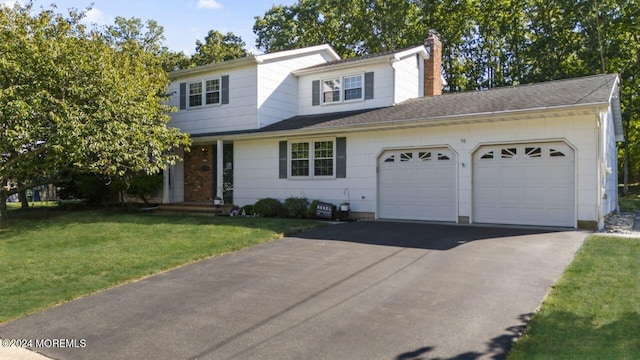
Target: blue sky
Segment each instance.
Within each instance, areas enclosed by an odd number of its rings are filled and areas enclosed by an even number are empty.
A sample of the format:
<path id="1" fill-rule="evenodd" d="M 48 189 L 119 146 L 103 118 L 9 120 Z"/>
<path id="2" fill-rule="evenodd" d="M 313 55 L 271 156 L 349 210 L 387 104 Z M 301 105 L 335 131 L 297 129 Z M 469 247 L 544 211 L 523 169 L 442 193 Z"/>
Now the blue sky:
<path id="1" fill-rule="evenodd" d="M 34 0 L 36 8 L 43 6 L 47 9 L 53 2 L 57 7 L 59 12 L 65 13 L 68 8 L 84 9 L 93 3 L 93 8 L 87 15 L 87 20 L 100 25 L 112 24 L 116 16 L 121 16 L 126 18 L 135 17 L 145 20 L 153 19 L 164 27 L 165 45 L 175 51 L 182 51 L 190 55 L 194 52 L 196 39 L 203 40 L 209 30 L 213 29 L 223 33 L 232 32 L 243 39 L 248 50 L 255 52 L 255 36 L 252 30 L 255 16 L 261 16 L 274 5 L 292 5 L 296 0 L 154 0 Z M 17 0 L 0 0 L 0 3 L 11 4 Z M 20 4 L 27 0 L 18 0 Z"/>

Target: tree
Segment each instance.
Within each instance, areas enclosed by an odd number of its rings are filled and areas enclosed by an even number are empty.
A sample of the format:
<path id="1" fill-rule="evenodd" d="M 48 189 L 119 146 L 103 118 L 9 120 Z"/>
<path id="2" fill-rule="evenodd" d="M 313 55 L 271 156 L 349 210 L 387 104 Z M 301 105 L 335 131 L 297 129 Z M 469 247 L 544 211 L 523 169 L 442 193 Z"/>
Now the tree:
<path id="1" fill-rule="evenodd" d="M 168 81 L 158 56 L 134 41 L 122 43 L 115 46 L 95 31 L 88 32 L 80 22 L 82 14 L 71 11 L 66 17 L 51 10 L 34 11 L 33 3 L 24 6 L 16 5 L 12 8 L 0 5 L 0 118 L 0 223 L 7 220 L 6 198 L 10 195 L 38 185 L 51 183 L 64 171 L 69 169 L 111 177 L 117 177 L 129 172 L 157 173 L 168 164 L 180 160 L 171 150 L 181 146 L 189 147 L 190 139 L 176 129 L 167 127 L 169 108 L 166 97 Z M 13 187 L 4 186 L 10 182 L 21 185 Z"/>
<path id="2" fill-rule="evenodd" d="M 153 20 L 149 20 L 143 24 L 141 19 L 133 17 L 128 19 L 120 16 L 116 17 L 113 25 L 109 25 L 105 27 L 102 33 L 106 41 L 116 48 L 121 48 L 135 44 L 144 50 L 160 57 L 163 70 L 168 72 L 179 69 L 190 67 L 192 64 L 190 58 L 181 52 L 176 52 L 168 49 L 163 43 L 165 39 L 163 27 Z"/>
<path id="3" fill-rule="evenodd" d="M 197 39 L 196 44 L 196 50 L 190 61 L 197 66 L 218 62 L 225 61 L 246 56 L 249 55 L 244 48 L 245 44 L 240 37 L 236 36 L 230 32 L 223 34 L 215 30 L 210 30 L 205 38 L 204 43 Z"/>

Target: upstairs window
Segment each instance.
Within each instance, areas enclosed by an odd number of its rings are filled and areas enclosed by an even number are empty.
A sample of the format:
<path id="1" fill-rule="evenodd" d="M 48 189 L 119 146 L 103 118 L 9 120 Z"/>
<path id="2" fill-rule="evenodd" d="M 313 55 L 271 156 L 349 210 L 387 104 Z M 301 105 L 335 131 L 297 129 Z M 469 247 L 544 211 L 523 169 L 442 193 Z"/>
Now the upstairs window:
<path id="1" fill-rule="evenodd" d="M 229 104 L 229 75 L 222 75 L 224 76 L 211 77 L 200 80 L 187 82 L 183 82 L 179 84 L 179 109 L 184 110 L 191 108 L 195 108 L 212 105 L 216 105 Z"/>
<path id="2" fill-rule="evenodd" d="M 367 72 L 355 75 L 349 75 L 338 77 L 312 81 L 312 106 L 336 104 L 353 101 L 360 101 L 374 99 L 374 72 Z"/>
<path id="3" fill-rule="evenodd" d="M 323 88 L 322 93 L 323 99 L 323 103 L 327 103 L 340 102 L 340 95 L 341 91 L 340 87 L 341 81 L 338 77 L 338 79 L 324 80 L 323 83 Z"/>
<path id="4" fill-rule="evenodd" d="M 361 75 L 356 76 L 344 77 L 344 99 L 345 101 L 362 99 L 363 95 L 363 80 Z"/>
<path id="5" fill-rule="evenodd" d="M 210 80 L 206 80 L 205 83 L 206 84 L 205 103 L 206 105 L 215 104 L 220 104 L 220 79 L 212 79 Z"/>
<path id="6" fill-rule="evenodd" d="M 193 83 L 189 83 L 189 107 L 201 106 L 202 104 L 202 82 L 191 82 Z"/>

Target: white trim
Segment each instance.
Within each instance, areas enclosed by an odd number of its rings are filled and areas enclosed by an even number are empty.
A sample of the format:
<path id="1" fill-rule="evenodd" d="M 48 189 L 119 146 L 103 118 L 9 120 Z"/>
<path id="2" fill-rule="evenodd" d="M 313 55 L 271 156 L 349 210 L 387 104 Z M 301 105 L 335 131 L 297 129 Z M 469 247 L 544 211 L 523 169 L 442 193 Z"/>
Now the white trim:
<path id="1" fill-rule="evenodd" d="M 341 58 L 333 49 L 330 45 L 326 44 L 290 50 L 281 51 L 267 54 L 256 55 L 255 57 L 258 62 L 261 63 L 273 60 L 279 60 L 283 58 L 291 57 L 295 57 L 306 54 L 316 52 L 326 51 L 330 57 L 336 60 L 340 60 Z"/>

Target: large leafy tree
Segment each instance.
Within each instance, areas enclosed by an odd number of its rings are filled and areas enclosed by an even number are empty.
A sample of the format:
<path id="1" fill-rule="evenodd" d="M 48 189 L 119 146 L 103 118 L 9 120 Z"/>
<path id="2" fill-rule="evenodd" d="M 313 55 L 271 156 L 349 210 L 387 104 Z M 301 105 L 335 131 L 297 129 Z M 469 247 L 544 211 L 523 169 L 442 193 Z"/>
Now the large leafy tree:
<path id="1" fill-rule="evenodd" d="M 136 41 L 116 43 L 93 31 L 88 31 L 80 24 L 81 14 L 71 12 L 66 16 L 51 10 L 34 11 L 32 4 L 0 7 L 0 222 L 7 221 L 6 200 L 9 195 L 34 186 L 52 182 L 69 169 L 116 177 L 131 172 L 156 173 L 179 158 L 171 153 L 174 148 L 189 145 L 189 137 L 167 126 L 169 109 L 166 96 L 168 80 L 159 57 Z"/>
<path id="2" fill-rule="evenodd" d="M 223 34 L 215 30 L 210 30 L 205 38 L 203 42 L 199 40 L 196 41 L 196 50 L 191 58 L 191 62 L 195 65 L 204 65 L 217 62 L 225 61 L 246 56 L 249 55 L 244 48 L 245 44 L 240 37 L 236 36 L 230 32 Z"/>

